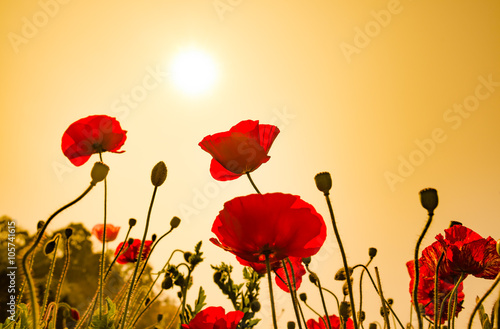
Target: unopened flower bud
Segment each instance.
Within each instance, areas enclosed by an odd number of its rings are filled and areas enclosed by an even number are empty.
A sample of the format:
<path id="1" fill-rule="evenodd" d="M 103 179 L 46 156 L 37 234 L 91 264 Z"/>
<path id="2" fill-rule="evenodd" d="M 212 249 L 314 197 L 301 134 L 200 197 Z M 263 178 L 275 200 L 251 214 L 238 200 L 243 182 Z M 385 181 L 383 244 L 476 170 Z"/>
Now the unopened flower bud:
<path id="1" fill-rule="evenodd" d="M 342 281 L 347 279 L 346 272 L 344 267 L 343 267 L 339 269 L 335 275 L 334 279 L 338 281 Z M 349 276 L 352 276 L 352 272 L 353 272 L 352 268 L 349 267 Z"/>
<path id="2" fill-rule="evenodd" d="M 369 325 L 369 329 L 377 329 L 377 324 L 375 323 L 370 323 Z"/>
<path id="3" fill-rule="evenodd" d="M 44 251 L 46 255 L 48 255 L 54 251 L 56 245 L 55 238 L 54 240 L 50 240 L 46 245 Z"/>
<path id="4" fill-rule="evenodd" d="M 363 322 L 365 320 L 366 316 L 365 312 L 363 311 L 359 312 L 358 313 L 358 318 L 360 322 Z"/>
<path id="5" fill-rule="evenodd" d="M 153 244 L 155 242 L 157 238 L 157 234 L 152 234 L 151 240 Z"/>
<path id="6" fill-rule="evenodd" d="M 136 225 L 137 221 L 135 218 L 130 218 L 129 221 L 129 226 L 132 227 Z"/>
<path id="7" fill-rule="evenodd" d="M 161 161 L 156 164 L 152 170 L 151 177 L 151 181 L 154 186 L 157 187 L 161 186 L 165 181 L 167 176 L 167 168 L 164 162 L 162 161 Z"/>
<path id="8" fill-rule="evenodd" d="M 218 271 L 214 273 L 213 278 L 214 282 L 217 284 L 221 282 L 222 274 L 220 271 Z"/>
<path id="9" fill-rule="evenodd" d="M 183 276 L 181 275 L 179 275 L 174 282 L 175 285 L 182 287 L 185 285 L 185 281 Z"/>
<path id="10" fill-rule="evenodd" d="M 151 299 L 149 297 L 147 298 L 146 298 L 145 302 L 145 306 L 146 306 L 150 303 Z"/>
<path id="11" fill-rule="evenodd" d="M 91 184 L 95 185 L 96 184 L 101 181 L 102 181 L 106 178 L 109 171 L 109 167 L 105 164 L 101 162 L 96 162 L 93 167 L 91 172 L 91 176 L 92 180 Z"/>
<path id="12" fill-rule="evenodd" d="M 307 266 L 311 263 L 311 257 L 305 257 L 307 258 L 302 258 L 302 263 Z"/>
<path id="13" fill-rule="evenodd" d="M 307 296 L 306 293 L 301 293 L 299 296 L 300 300 L 304 302 L 308 301 L 307 300 Z"/>
<path id="14" fill-rule="evenodd" d="M 80 319 L 80 315 L 78 311 L 79 310 L 77 310 L 73 308 L 70 309 L 70 314 L 73 320 L 78 321 Z"/>
<path id="15" fill-rule="evenodd" d="M 328 195 L 330 190 L 332 186 L 332 181 L 330 173 L 326 172 L 322 172 L 320 173 L 319 173 L 314 177 L 317 188 L 326 195 Z"/>
<path id="16" fill-rule="evenodd" d="M 162 289 L 167 290 L 173 287 L 173 280 L 169 275 L 165 275 L 165 276 L 164 280 L 163 280 L 161 285 Z"/>
<path id="17" fill-rule="evenodd" d="M 69 227 L 65 229 L 65 235 L 68 240 L 72 235 L 73 233 L 73 229 L 70 227 Z"/>
<path id="18" fill-rule="evenodd" d="M 132 245 L 134 243 L 134 239 L 133 238 L 129 238 L 128 241 L 128 245 Z"/>
<path id="19" fill-rule="evenodd" d="M 317 278 L 314 274 L 310 273 L 312 274 L 309 274 L 309 278 L 310 282 L 314 284 L 315 285 L 317 285 Z"/>
<path id="20" fill-rule="evenodd" d="M 44 221 L 40 220 L 39 222 L 38 220 L 37 226 L 37 230 L 41 229 L 44 225 Z"/>
<path id="21" fill-rule="evenodd" d="M 390 299 L 387 299 L 387 303 L 391 306 L 393 305 L 394 301 L 392 298 L 388 298 Z"/>
<path id="22" fill-rule="evenodd" d="M 189 263 L 189 260 L 192 255 L 192 253 L 190 252 L 185 252 L 183 255 L 185 261 Z"/>
<path id="23" fill-rule="evenodd" d="M 183 296 L 183 295 L 182 291 L 178 291 L 177 295 L 180 300 Z"/>
<path id="24" fill-rule="evenodd" d="M 340 304 L 339 309 L 339 314 L 341 318 L 343 318 L 344 321 L 348 321 L 347 320 L 351 314 L 351 310 L 350 303 L 346 301 L 342 301 Z"/>
<path id="25" fill-rule="evenodd" d="M 163 318 L 163 314 L 159 313 L 157 316 L 157 322 L 161 322 Z"/>
<path id="26" fill-rule="evenodd" d="M 250 305 L 252 312 L 256 313 L 257 312 L 260 310 L 261 306 L 262 305 L 258 302 L 260 301 L 255 300 L 253 301 L 252 301 Z"/>
<path id="27" fill-rule="evenodd" d="M 287 329 L 295 329 L 296 325 L 295 322 L 291 321 L 290 321 L 288 322 L 287 323 Z"/>
<path id="28" fill-rule="evenodd" d="M 170 223 L 171 229 L 177 228 L 180 225 L 181 219 L 175 216 L 171 219 Z"/>
<path id="29" fill-rule="evenodd" d="M 372 247 L 370 247 L 368 253 L 370 258 L 371 258 L 375 257 L 377 253 L 377 249 Z"/>
<path id="30" fill-rule="evenodd" d="M 438 203 L 438 199 L 437 190 L 433 188 L 427 188 L 420 191 L 420 198 L 422 206 L 423 206 L 431 215 L 436 207 L 437 207 Z"/>

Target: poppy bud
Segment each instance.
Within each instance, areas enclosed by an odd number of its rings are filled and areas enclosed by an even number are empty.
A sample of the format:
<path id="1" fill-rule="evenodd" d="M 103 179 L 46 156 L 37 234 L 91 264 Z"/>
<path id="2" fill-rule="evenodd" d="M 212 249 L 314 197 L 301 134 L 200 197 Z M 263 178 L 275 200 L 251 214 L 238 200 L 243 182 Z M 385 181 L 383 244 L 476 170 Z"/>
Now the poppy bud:
<path id="1" fill-rule="evenodd" d="M 346 301 L 342 301 L 339 308 L 339 314 L 341 318 L 345 321 L 348 319 L 351 313 L 351 310 L 350 303 Z"/>
<path id="2" fill-rule="evenodd" d="M 377 329 L 377 324 L 375 323 L 370 323 L 369 325 L 369 329 Z"/>
<path id="3" fill-rule="evenodd" d="M 377 253 L 377 249 L 372 247 L 370 247 L 368 253 L 370 258 L 371 258 L 375 257 Z"/>
<path id="4" fill-rule="evenodd" d="M 44 225 L 44 221 L 40 220 L 39 222 L 38 220 L 37 226 L 37 230 L 41 229 Z"/>
<path id="5" fill-rule="evenodd" d="M 134 239 L 133 238 L 129 238 L 128 241 L 128 245 L 132 245 L 134 243 Z"/>
<path id="6" fill-rule="evenodd" d="M 380 314 L 383 318 L 385 316 L 384 314 L 385 310 L 384 312 L 385 308 L 384 307 L 380 307 Z M 387 315 L 389 315 L 388 312 L 387 310 Z"/>
<path id="7" fill-rule="evenodd" d="M 295 323 L 296 322 L 291 321 L 287 322 L 287 329 L 295 329 Z"/>
<path id="8" fill-rule="evenodd" d="M 259 311 L 261 307 L 260 303 L 256 300 L 252 301 L 250 305 L 252 312 L 256 313 L 257 312 Z"/>
<path id="9" fill-rule="evenodd" d="M 342 291 L 344 296 L 348 296 L 349 295 L 349 291 L 348 287 L 347 280 L 346 280 L 343 285 L 342 287 Z"/>
<path id="10" fill-rule="evenodd" d="M 77 310 L 73 308 L 70 309 L 70 314 L 73 320 L 78 321 L 80 319 L 80 315 L 78 311 L 79 310 Z"/>
<path id="11" fill-rule="evenodd" d="M 151 301 L 149 297 L 147 298 L 146 298 L 145 302 L 145 306 L 147 306 L 150 302 Z"/>
<path id="12" fill-rule="evenodd" d="M 305 257 L 307 258 L 302 258 L 302 260 L 303 264 L 307 266 L 309 265 L 311 261 L 311 257 Z"/>
<path id="13" fill-rule="evenodd" d="M 171 229 L 177 228 L 180 225 L 181 219 L 175 216 L 171 219 L 170 223 Z"/>
<path id="14" fill-rule="evenodd" d="M 315 275 L 311 273 L 310 275 L 309 273 L 309 278 L 310 282 L 314 284 L 315 285 L 317 285 L 317 279 Z"/>
<path id="15" fill-rule="evenodd" d="M 163 314 L 158 314 L 157 317 L 157 322 L 161 322 L 163 318 Z"/>
<path id="16" fill-rule="evenodd" d="M 432 188 L 427 188 L 420 191 L 420 198 L 422 206 L 423 206 L 431 215 L 436 207 L 437 207 L 438 203 L 438 199 L 437 190 Z"/>
<path id="17" fill-rule="evenodd" d="M 178 286 L 183 287 L 185 283 L 184 277 L 181 275 L 179 276 L 178 276 L 174 282 L 174 284 Z"/>
<path id="18" fill-rule="evenodd" d="M 105 179 L 109 171 L 109 167 L 105 164 L 101 162 L 96 162 L 93 167 L 91 172 L 91 176 L 92 180 L 91 184 L 94 185 L 101 181 Z"/>
<path id="19" fill-rule="evenodd" d="M 330 190 L 332 186 L 332 181 L 330 173 L 326 172 L 322 172 L 320 173 L 319 173 L 314 177 L 317 188 L 326 195 L 328 195 Z"/>
<path id="20" fill-rule="evenodd" d="M 392 298 L 389 298 L 387 301 L 387 302 L 391 307 L 393 305 L 394 301 Z"/>
<path id="21" fill-rule="evenodd" d="M 307 300 L 307 296 L 306 293 L 301 293 L 299 296 L 300 300 L 304 302 L 308 301 Z"/>
<path id="22" fill-rule="evenodd" d="M 71 227 L 69 227 L 65 229 L 65 235 L 68 240 L 72 235 L 73 231 L 73 229 Z"/>
<path id="23" fill-rule="evenodd" d="M 347 279 L 344 266 L 343 267 L 339 269 L 335 275 L 334 279 L 338 281 L 342 281 Z M 352 276 L 352 268 L 349 267 L 349 276 Z"/>
<path id="24" fill-rule="evenodd" d="M 181 299 L 183 295 L 182 291 L 178 291 L 177 295 L 179 299 L 180 298 Z"/>
<path id="25" fill-rule="evenodd" d="M 136 225 L 137 221 L 135 218 L 130 218 L 129 221 L 129 226 L 132 227 Z"/>
<path id="26" fill-rule="evenodd" d="M 366 316 L 365 312 L 363 311 L 359 312 L 358 313 L 358 318 L 360 322 L 363 322 L 365 320 Z"/>
<path id="27" fill-rule="evenodd" d="M 190 252 L 185 252 L 183 256 L 185 260 L 185 261 L 189 263 L 189 260 L 192 255 L 192 253 Z"/>
<path id="28" fill-rule="evenodd" d="M 167 168 L 164 162 L 162 161 L 161 161 L 156 164 L 152 170 L 151 177 L 151 181 L 154 186 L 157 187 L 161 186 L 165 181 L 167 176 Z"/>
<path id="29" fill-rule="evenodd" d="M 213 278 L 213 279 L 216 284 L 221 282 L 222 274 L 222 273 L 218 271 L 214 273 Z"/>
<path id="30" fill-rule="evenodd" d="M 162 289 L 167 290 L 173 287 L 173 281 L 171 277 L 166 275 L 161 285 Z"/>
<path id="31" fill-rule="evenodd" d="M 157 238 L 157 234 L 152 234 L 152 238 L 151 239 L 153 243 L 155 242 Z"/>
<path id="32" fill-rule="evenodd" d="M 45 249 L 44 251 L 46 255 L 48 255 L 54 251 L 56 244 L 55 239 L 50 241 L 46 244 Z"/>

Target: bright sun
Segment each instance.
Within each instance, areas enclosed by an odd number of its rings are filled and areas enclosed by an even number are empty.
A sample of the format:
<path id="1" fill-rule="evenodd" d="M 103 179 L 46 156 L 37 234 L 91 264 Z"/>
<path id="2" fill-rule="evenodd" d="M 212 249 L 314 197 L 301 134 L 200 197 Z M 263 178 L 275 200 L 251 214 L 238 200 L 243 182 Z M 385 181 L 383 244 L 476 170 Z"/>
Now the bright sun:
<path id="1" fill-rule="evenodd" d="M 177 88 L 186 93 L 192 95 L 196 95 L 201 94 L 209 90 L 214 84 L 217 77 L 217 71 L 216 66 L 211 57 L 202 51 L 197 49 L 190 49 L 178 53 L 171 63 L 171 67 L 170 69 L 172 81 Z"/>

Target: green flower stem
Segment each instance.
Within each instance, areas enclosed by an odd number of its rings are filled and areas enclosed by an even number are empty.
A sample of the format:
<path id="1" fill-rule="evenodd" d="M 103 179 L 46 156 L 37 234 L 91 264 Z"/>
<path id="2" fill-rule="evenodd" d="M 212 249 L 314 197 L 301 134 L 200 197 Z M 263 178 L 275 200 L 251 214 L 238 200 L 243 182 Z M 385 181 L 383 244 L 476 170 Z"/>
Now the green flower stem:
<path id="1" fill-rule="evenodd" d="M 477 303 L 469 319 L 468 326 L 467 328 L 470 329 L 472 328 L 472 324 L 475 313 L 477 312 L 484 301 L 490 294 L 493 291 L 500 281 L 500 273 L 499 273 L 496 278 L 492 285 L 481 298 Z M 497 314 L 497 318 L 498 320 L 498 316 Z"/>
<path id="2" fill-rule="evenodd" d="M 448 328 L 454 328 L 454 324 L 455 312 L 458 298 L 457 293 L 459 285 L 461 284 L 466 277 L 466 273 L 462 272 L 450 295 L 448 305 Z M 453 300 L 453 305 L 452 302 L 452 298 Z"/>
<path id="3" fill-rule="evenodd" d="M 51 285 L 55 267 L 57 250 L 59 245 L 60 238 L 60 234 L 57 234 L 55 238 L 54 237 L 55 245 L 54 250 L 51 252 L 53 253 L 51 263 L 49 268 L 49 272 L 47 276 L 46 286 L 45 287 L 45 291 L 42 304 L 42 308 L 41 317 L 43 318 L 47 309 L 47 304 Z M 49 313 L 51 312 L 46 312 Z"/>
<path id="4" fill-rule="evenodd" d="M 130 232 L 132 228 L 130 225 L 129 228 L 126 234 L 126 236 L 118 252 L 115 256 L 108 268 L 104 276 L 104 281 L 106 280 L 111 270 L 117 259 L 120 255 L 126 244 L 128 249 L 129 245 L 128 247 L 128 239 Z"/>
<path id="5" fill-rule="evenodd" d="M 187 294 L 189 283 L 191 279 L 191 276 L 192 270 L 187 264 L 183 263 L 185 265 L 189 268 L 187 278 L 185 284 L 181 289 L 183 298 L 182 302 L 182 306 L 181 313 L 183 316 L 185 312 L 186 306 Z M 186 319 L 185 315 L 184 318 L 185 319 Z"/>
<path id="6" fill-rule="evenodd" d="M 133 318 L 132 319 L 132 323 L 131 327 L 134 328 L 137 322 L 142 316 L 157 299 L 162 294 L 163 290 L 161 290 L 144 308 L 141 313 L 137 315 L 138 311 L 139 311 L 139 307 L 137 307 L 137 311 Z"/>
<path id="7" fill-rule="evenodd" d="M 388 316 L 388 312 L 386 308 L 385 297 L 384 299 L 380 278 L 379 272 L 377 267 L 375 267 L 375 271 L 377 279 L 378 288 L 379 294 L 380 297 L 384 315 L 384 321 L 386 322 L 387 328 L 388 329 L 390 329 L 390 322 Z"/>
<path id="8" fill-rule="evenodd" d="M 103 225 L 104 223 L 103 230 L 103 239 L 101 255 L 101 260 L 99 280 L 99 319 L 103 318 L 102 317 L 103 295 L 104 275 L 105 259 L 106 261 L 105 254 L 106 240 L 107 218 L 107 177 L 104 180 L 104 212 Z M 99 154 L 102 163 L 102 156 L 100 152 Z"/>
<path id="9" fill-rule="evenodd" d="M 316 273 L 312 272 L 307 265 L 306 267 L 309 272 L 309 273 L 313 275 L 315 279 L 315 281 L 319 290 L 320 295 L 322 303 L 323 308 L 325 313 L 325 317 L 329 320 L 325 322 L 327 322 L 327 327 L 328 329 L 332 329 L 331 326 L 329 319 L 329 315 L 327 310 L 325 301 L 323 293 L 323 289 L 320 282 L 319 278 Z M 336 296 L 332 293 L 337 301 L 338 310 L 340 308 L 338 300 Z"/>
<path id="10" fill-rule="evenodd" d="M 157 245 L 161 239 L 162 239 L 174 230 L 174 228 L 170 228 L 170 230 L 157 239 L 151 247 L 151 248 L 147 256 L 143 266 L 140 273 L 138 277 L 139 278 L 141 277 L 146 268 L 147 263 L 149 259 L 152 254 L 154 249 Z"/>
<path id="11" fill-rule="evenodd" d="M 307 324 L 303 313 L 300 304 L 299 300 L 297 296 L 297 291 L 295 275 L 293 267 L 291 262 L 289 258 L 287 256 L 286 261 L 287 261 L 289 265 L 291 270 L 291 274 L 294 291 L 294 296 L 296 303 L 298 307 L 298 310 L 300 314 L 305 327 L 307 328 Z"/>
<path id="12" fill-rule="evenodd" d="M 347 275 L 349 272 L 349 268 L 347 262 L 347 260 L 343 246 L 336 224 L 334 215 L 333 210 L 328 192 L 324 193 L 326 199 L 330 214 L 335 235 L 338 243 L 342 258 L 345 271 Z M 359 328 L 357 323 L 356 310 L 354 302 L 354 297 L 353 293 L 351 280 L 348 279 L 347 281 L 350 303 L 352 311 L 352 316 L 354 327 L 355 329 Z"/>
<path id="13" fill-rule="evenodd" d="M 297 306 L 298 302 L 296 296 L 296 292 L 295 279 L 292 273 L 293 284 L 290 279 L 289 272 L 288 272 L 285 259 L 284 258 L 281 262 L 285 273 L 286 279 L 285 284 L 287 284 L 292 301 L 293 306 L 294 310 L 296 316 L 299 329 L 302 329 L 301 319 L 298 310 Z M 293 270 L 291 262 L 289 262 L 290 268 Z"/>
<path id="14" fill-rule="evenodd" d="M 441 318 L 436 317 L 440 314 L 439 309 L 439 296 L 438 291 L 439 285 L 438 287 L 439 279 L 439 266 L 440 266 L 444 256 L 444 252 L 442 252 L 437 262 L 435 271 L 434 284 L 434 319 L 435 327 L 436 329 L 440 329 L 441 327 Z"/>
<path id="15" fill-rule="evenodd" d="M 366 271 L 365 268 L 367 268 L 369 266 L 373 259 L 373 257 L 371 257 L 368 262 L 367 262 L 360 275 L 359 284 L 359 292 L 360 296 L 359 303 L 359 311 L 360 315 L 362 311 L 362 300 L 363 302 L 362 285 L 364 272 Z M 364 322 L 360 321 L 360 325 L 363 329 L 364 328 L 363 323 Z"/>
<path id="16" fill-rule="evenodd" d="M 22 267 L 25 274 L 30 293 L 30 300 L 32 307 L 32 313 L 33 329 L 39 329 L 37 318 L 38 318 L 39 306 L 36 300 L 34 284 L 33 279 L 29 270 L 28 271 L 27 262 L 28 258 L 30 255 L 36 248 L 43 236 L 47 227 L 54 217 L 66 209 L 75 204 L 82 199 L 85 195 L 89 193 L 92 188 L 97 184 L 92 181 L 88 188 L 78 197 L 74 200 L 64 206 L 60 208 L 49 217 L 40 230 L 34 243 L 33 244 L 24 255 L 22 259 Z"/>
<path id="17" fill-rule="evenodd" d="M 258 194 L 262 194 L 257 187 L 254 182 L 252 178 L 251 177 L 249 172 L 247 172 L 246 175 L 248 178 L 251 184 Z"/>
<path id="18" fill-rule="evenodd" d="M 424 228 L 417 242 L 415 249 L 414 259 L 415 275 L 415 279 L 412 297 L 415 310 L 417 316 L 418 326 L 419 329 L 423 329 L 423 322 L 418 301 L 418 295 L 419 273 L 419 249 L 423 239 L 432 221 L 434 213 L 429 211 L 428 214 L 428 219 Z"/>
<path id="19" fill-rule="evenodd" d="M 134 285 L 135 280 L 139 266 L 141 262 L 145 241 L 147 237 L 148 230 L 150 218 L 153 205 L 157 190 L 158 186 L 155 186 L 149 208 L 146 221 L 146 225 L 143 237 L 139 251 L 138 256 L 131 281 L 130 286 L 129 292 L 127 296 L 126 302 L 123 314 L 123 318 L 121 324 L 121 329 L 125 328 L 125 325 L 127 316 L 127 312 L 130 301 L 131 295 L 133 291 Z"/>
<path id="20" fill-rule="evenodd" d="M 339 310 L 340 306 L 339 300 L 338 299 L 336 295 L 330 290 L 326 288 L 322 287 L 321 289 L 327 292 L 333 296 L 335 298 L 337 306 L 337 311 Z"/>
<path id="21" fill-rule="evenodd" d="M 272 314 L 273 325 L 274 329 L 278 329 L 276 317 L 276 313 L 275 308 L 273 291 L 272 286 L 271 271 L 269 259 L 269 255 L 268 253 L 264 253 L 265 257 L 266 268 L 267 272 L 269 289 L 271 306 Z"/>
<path id="22" fill-rule="evenodd" d="M 62 286 L 68 270 L 70 261 L 70 238 L 66 239 L 65 248 L 65 253 L 66 255 L 60 278 L 57 286 L 54 301 L 55 305 L 54 316 L 53 314 L 54 322 L 54 329 L 56 325 L 57 314 L 57 310 L 60 304 L 61 305 L 65 303 L 59 303 L 61 291 Z M 66 307 L 68 307 L 67 305 L 66 303 Z"/>
<path id="23" fill-rule="evenodd" d="M 330 322 L 329 321 L 325 321 L 324 317 L 322 316 L 317 312 L 309 305 L 308 305 L 306 301 L 303 301 L 304 304 L 315 314 L 316 314 L 323 323 L 325 327 L 326 328 L 327 328 Z"/>

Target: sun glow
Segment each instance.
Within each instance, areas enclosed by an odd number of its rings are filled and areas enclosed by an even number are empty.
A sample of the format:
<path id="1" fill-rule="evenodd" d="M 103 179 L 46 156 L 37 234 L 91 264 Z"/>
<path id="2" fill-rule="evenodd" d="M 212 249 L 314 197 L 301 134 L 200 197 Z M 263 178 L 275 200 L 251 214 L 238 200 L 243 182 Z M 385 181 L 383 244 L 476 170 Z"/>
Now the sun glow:
<path id="1" fill-rule="evenodd" d="M 170 71 L 173 84 L 183 92 L 192 95 L 199 95 L 209 90 L 214 84 L 217 78 L 217 69 L 215 64 L 211 57 L 201 50 L 191 48 L 191 49 L 178 53 L 172 61 Z"/>

